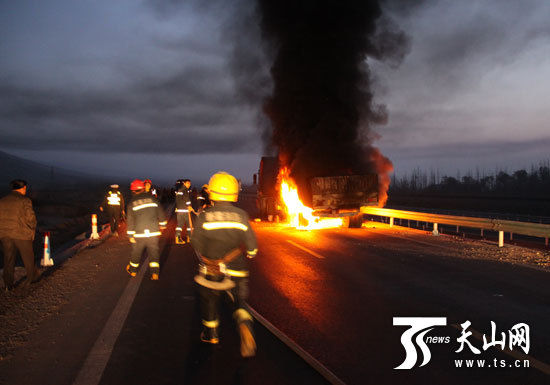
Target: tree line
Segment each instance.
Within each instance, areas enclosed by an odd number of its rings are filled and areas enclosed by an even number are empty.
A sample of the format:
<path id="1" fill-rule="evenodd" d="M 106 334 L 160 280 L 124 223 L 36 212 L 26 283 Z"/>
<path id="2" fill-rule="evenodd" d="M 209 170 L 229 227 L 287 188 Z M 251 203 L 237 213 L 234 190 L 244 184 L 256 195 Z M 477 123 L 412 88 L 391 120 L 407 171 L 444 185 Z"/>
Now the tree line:
<path id="1" fill-rule="evenodd" d="M 395 172 L 392 176 L 389 193 L 394 194 L 428 193 L 450 195 L 454 194 L 469 195 L 520 196 L 525 197 L 541 197 L 550 198 L 550 160 L 531 165 L 529 170 L 521 169 L 510 172 L 502 169 L 489 173 L 477 169 L 473 172 L 469 171 L 463 176 L 458 171 L 456 176 L 440 175 L 439 170 L 431 170 L 427 171 L 416 168 L 410 173 L 399 177 Z"/>

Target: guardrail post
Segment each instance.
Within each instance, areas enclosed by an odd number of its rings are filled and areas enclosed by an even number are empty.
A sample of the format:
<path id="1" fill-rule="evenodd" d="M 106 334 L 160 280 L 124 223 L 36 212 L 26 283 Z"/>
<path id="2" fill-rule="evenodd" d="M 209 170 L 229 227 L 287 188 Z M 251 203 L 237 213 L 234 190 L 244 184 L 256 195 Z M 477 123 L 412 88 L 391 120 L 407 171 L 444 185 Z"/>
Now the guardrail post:
<path id="1" fill-rule="evenodd" d="M 43 257 L 41 261 L 41 266 L 53 266 L 53 259 L 51 258 L 50 239 L 50 232 L 45 232 L 44 237 L 44 248 Z"/>
<path id="2" fill-rule="evenodd" d="M 513 234 L 514 233 L 510 232 L 510 241 L 514 240 L 513 239 Z"/>
<path id="3" fill-rule="evenodd" d="M 481 232 L 481 238 L 483 238 L 484 234 L 484 230 L 482 227 Z"/>
<path id="4" fill-rule="evenodd" d="M 392 227 L 393 227 L 394 223 L 394 218 L 392 217 L 390 217 L 390 222 L 389 226 Z"/>
<path id="5" fill-rule="evenodd" d="M 457 224 L 456 228 L 456 232 L 458 235 L 459 231 L 459 227 Z"/>
<path id="6" fill-rule="evenodd" d="M 435 236 L 438 236 L 439 234 L 438 228 L 438 224 L 436 223 L 434 223 L 433 228 L 432 234 Z"/>
<path id="7" fill-rule="evenodd" d="M 90 238 L 90 239 L 95 240 L 99 239 L 100 238 L 97 230 L 97 216 L 96 214 L 92 214 L 92 232 Z"/>
<path id="8" fill-rule="evenodd" d="M 547 237 L 545 237 L 545 244 L 548 248 L 549 242 L 549 238 Z"/>
<path id="9" fill-rule="evenodd" d="M 499 231 L 499 247 L 503 247 L 504 245 L 504 231 Z"/>

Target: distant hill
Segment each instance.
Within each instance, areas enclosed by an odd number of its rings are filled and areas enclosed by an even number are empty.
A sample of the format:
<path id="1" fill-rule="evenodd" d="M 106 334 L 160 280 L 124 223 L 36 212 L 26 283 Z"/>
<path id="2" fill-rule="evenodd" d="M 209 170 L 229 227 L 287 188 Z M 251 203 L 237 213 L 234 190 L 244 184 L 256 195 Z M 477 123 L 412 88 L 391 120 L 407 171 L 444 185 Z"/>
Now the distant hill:
<path id="1" fill-rule="evenodd" d="M 104 176 L 88 174 L 75 171 L 47 165 L 15 156 L 2 151 L 0 151 L 0 192 L 4 193 L 9 190 L 9 182 L 14 179 L 23 179 L 27 181 L 33 190 L 57 190 L 76 189 L 94 185 L 107 184 L 112 178 Z"/>

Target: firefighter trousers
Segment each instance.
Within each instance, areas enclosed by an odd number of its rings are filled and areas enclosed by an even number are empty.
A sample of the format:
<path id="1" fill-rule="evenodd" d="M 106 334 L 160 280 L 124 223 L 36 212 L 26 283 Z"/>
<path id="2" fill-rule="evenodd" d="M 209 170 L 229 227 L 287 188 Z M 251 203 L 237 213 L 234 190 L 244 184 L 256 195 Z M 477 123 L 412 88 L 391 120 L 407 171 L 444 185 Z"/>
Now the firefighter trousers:
<path id="1" fill-rule="evenodd" d="M 121 206 L 110 206 L 108 209 L 107 213 L 109 217 L 111 232 L 112 234 L 116 232 L 120 223 L 122 215 L 122 211 L 120 207 Z"/>
<path id="2" fill-rule="evenodd" d="M 229 290 L 218 290 L 207 288 L 203 286 L 199 286 L 200 304 L 201 314 L 203 325 L 207 327 L 216 327 L 219 323 L 219 316 L 220 298 L 227 295 L 234 318 L 238 326 L 241 323 L 246 323 L 252 333 L 253 320 L 248 310 L 246 303 L 249 291 L 248 286 L 248 278 L 239 278 L 231 277 L 235 283 L 235 287 Z"/>
<path id="3" fill-rule="evenodd" d="M 182 233 L 185 228 L 186 230 L 186 234 L 187 236 L 191 236 L 191 232 L 190 213 L 188 212 L 177 212 L 176 214 L 177 222 L 176 233 L 175 231 L 176 236 L 181 236 Z"/>
<path id="4" fill-rule="evenodd" d="M 152 237 L 140 238 L 135 238 L 136 242 L 132 244 L 132 248 L 130 261 L 131 271 L 137 271 L 144 251 L 146 251 L 149 257 L 149 268 L 151 274 L 159 274 L 159 236 L 153 236 Z"/>
<path id="5" fill-rule="evenodd" d="M 6 237 L 1 239 L 2 247 L 3 245 L 4 260 L 3 279 L 6 287 L 12 287 L 14 283 L 14 274 L 16 255 L 18 250 L 26 269 L 27 275 L 25 280 L 22 285 L 25 286 L 30 285 L 34 280 L 38 278 L 38 271 L 35 265 L 34 257 L 33 242 L 30 240 L 19 240 Z"/>

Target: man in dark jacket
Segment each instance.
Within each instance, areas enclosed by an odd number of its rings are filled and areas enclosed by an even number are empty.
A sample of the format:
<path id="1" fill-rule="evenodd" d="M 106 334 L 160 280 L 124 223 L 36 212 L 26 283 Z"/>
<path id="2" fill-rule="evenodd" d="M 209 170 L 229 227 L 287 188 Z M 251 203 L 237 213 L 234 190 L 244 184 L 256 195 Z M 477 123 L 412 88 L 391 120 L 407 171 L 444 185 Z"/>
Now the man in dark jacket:
<path id="1" fill-rule="evenodd" d="M 111 234 L 118 236 L 118 232 L 117 231 L 119 223 L 124 215 L 124 200 L 123 196 L 119 190 L 119 184 L 110 185 L 110 190 L 108 191 L 100 208 L 101 211 L 105 211 L 109 217 L 110 223 Z"/>
<path id="2" fill-rule="evenodd" d="M 159 239 L 161 232 L 166 226 L 167 222 L 162 209 L 158 200 L 149 193 L 145 192 L 145 186 L 143 181 L 139 180 L 134 180 L 131 185 L 132 198 L 127 207 L 127 233 L 132 245 L 131 257 L 127 270 L 132 277 L 136 276 L 143 252 L 147 251 L 150 259 L 149 266 L 152 280 L 159 280 Z"/>
<path id="3" fill-rule="evenodd" d="M 256 346 L 253 334 L 252 323 L 252 317 L 247 308 L 246 301 L 248 294 L 248 278 L 249 274 L 247 260 L 257 255 L 257 242 L 246 212 L 232 204 L 238 200 L 239 184 L 234 177 L 224 172 L 218 172 L 212 176 L 209 183 L 210 197 L 214 204 L 199 214 L 191 240 L 192 246 L 200 256 L 201 261 L 199 272 L 195 279 L 199 286 L 203 330 L 201 336 L 203 342 L 215 344 L 219 342 L 218 331 L 219 319 L 218 312 L 219 298 L 227 292 L 233 304 L 233 316 L 237 323 L 241 339 L 241 356 L 248 357 L 255 355 Z"/>
<path id="4" fill-rule="evenodd" d="M 27 184 L 25 180 L 13 180 L 10 184 L 12 191 L 10 194 L 0 199 L 0 239 L 3 247 L 4 259 L 4 266 L 3 277 L 5 286 L 5 290 L 12 290 L 14 282 L 14 271 L 16 254 L 18 250 L 27 271 L 27 276 L 22 286 L 29 286 L 38 276 L 38 271 L 35 265 L 34 256 L 33 243 L 37 223 L 31 200 L 26 196 Z"/>

